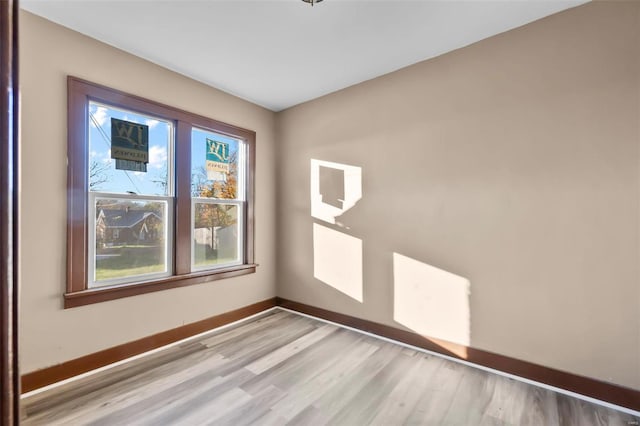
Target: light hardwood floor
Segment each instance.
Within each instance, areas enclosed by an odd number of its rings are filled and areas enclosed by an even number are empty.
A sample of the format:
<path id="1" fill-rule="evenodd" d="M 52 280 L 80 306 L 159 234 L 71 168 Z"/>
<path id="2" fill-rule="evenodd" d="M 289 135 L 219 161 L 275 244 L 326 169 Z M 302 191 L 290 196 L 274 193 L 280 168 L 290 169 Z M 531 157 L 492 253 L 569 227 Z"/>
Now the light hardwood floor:
<path id="1" fill-rule="evenodd" d="M 274 310 L 250 322 L 210 334 L 23 399 L 23 425 L 199 425 L 203 424 L 238 425 L 323 425 L 407 424 L 420 425 L 634 425 L 640 420 L 630 415 L 477 369 L 285 311 Z"/>

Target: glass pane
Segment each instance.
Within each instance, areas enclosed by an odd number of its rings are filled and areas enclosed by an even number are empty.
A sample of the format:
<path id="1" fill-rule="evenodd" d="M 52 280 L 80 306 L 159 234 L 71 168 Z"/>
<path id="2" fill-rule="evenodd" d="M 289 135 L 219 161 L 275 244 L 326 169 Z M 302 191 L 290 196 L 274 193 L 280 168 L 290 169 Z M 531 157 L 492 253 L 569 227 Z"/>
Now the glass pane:
<path id="1" fill-rule="evenodd" d="M 241 199 L 239 184 L 239 169 L 242 159 L 241 141 L 224 135 L 199 129 L 193 127 L 191 136 L 192 174 L 192 197 L 231 199 Z"/>
<path id="2" fill-rule="evenodd" d="M 171 122 L 89 101 L 89 191 L 167 196 L 171 196 L 170 173 L 170 162 L 171 144 L 173 136 L 173 126 Z M 148 126 L 148 148 L 146 158 L 146 171 L 121 170 L 116 168 L 116 159 L 111 158 L 112 152 L 112 125 L 111 118 L 117 119 Z"/>
<path id="3" fill-rule="evenodd" d="M 202 203 L 194 202 L 193 256 L 193 266 L 199 269 L 207 267 L 240 262 L 239 250 L 238 205 L 230 204 L 222 204 Z"/>
<path id="4" fill-rule="evenodd" d="M 167 219 L 168 203 L 164 201 L 155 201 L 123 199 L 100 198 L 96 200 L 95 211 L 96 216 L 95 227 L 95 285 L 110 284 L 114 280 L 123 281 L 133 281 L 146 274 L 160 274 L 169 272 L 167 257 Z"/>

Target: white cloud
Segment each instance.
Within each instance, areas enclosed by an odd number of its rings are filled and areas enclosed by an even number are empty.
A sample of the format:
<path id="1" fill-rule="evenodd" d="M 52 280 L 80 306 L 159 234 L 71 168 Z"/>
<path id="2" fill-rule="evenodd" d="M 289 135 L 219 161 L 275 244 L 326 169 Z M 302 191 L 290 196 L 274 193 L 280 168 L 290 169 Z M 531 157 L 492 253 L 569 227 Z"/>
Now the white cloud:
<path id="1" fill-rule="evenodd" d="M 97 161 L 100 160 L 105 161 L 105 159 L 109 160 L 110 156 L 110 150 L 105 151 L 101 150 L 97 149 L 99 150 L 91 150 L 89 154 L 91 159 L 93 159 Z"/>
<path id="2" fill-rule="evenodd" d="M 106 121 L 108 117 L 107 110 L 106 108 L 102 107 L 97 107 L 95 111 L 96 112 L 92 112 L 92 115 L 95 120 L 98 124 L 100 126 L 102 126 Z M 91 125 L 94 125 L 93 120 L 91 120 Z"/>
<path id="3" fill-rule="evenodd" d="M 107 164 L 110 164 L 112 162 L 111 155 L 111 150 L 109 149 L 106 156 L 102 161 Z"/>
<path id="4" fill-rule="evenodd" d="M 145 124 L 151 129 L 155 128 L 159 123 L 159 121 L 157 120 L 151 119 L 147 119 L 146 121 L 145 119 Z"/>
<path id="5" fill-rule="evenodd" d="M 149 162 L 150 166 L 157 169 L 161 169 L 167 161 L 167 152 L 166 148 L 158 146 L 151 146 L 149 150 Z"/>

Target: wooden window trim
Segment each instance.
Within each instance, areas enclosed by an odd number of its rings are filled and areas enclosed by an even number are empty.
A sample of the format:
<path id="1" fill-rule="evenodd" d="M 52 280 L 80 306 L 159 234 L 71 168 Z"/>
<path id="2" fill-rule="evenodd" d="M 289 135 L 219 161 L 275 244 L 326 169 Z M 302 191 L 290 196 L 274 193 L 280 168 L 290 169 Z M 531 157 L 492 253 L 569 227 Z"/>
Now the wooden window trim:
<path id="1" fill-rule="evenodd" d="M 68 75 L 68 160 L 67 171 L 68 175 L 67 192 L 68 209 L 67 216 L 67 283 L 63 307 L 68 308 L 167 289 L 208 282 L 255 272 L 257 266 L 254 262 L 254 192 L 255 170 L 255 132 L 224 123 L 74 77 Z M 88 288 L 88 244 L 89 238 L 88 219 L 88 144 L 86 139 L 88 132 L 87 108 L 89 100 L 152 115 L 173 122 L 175 126 L 175 207 L 174 246 L 174 275 L 155 280 L 100 288 Z M 244 243 L 243 264 L 206 271 L 191 272 L 191 150 L 190 135 L 192 127 L 202 128 L 243 140 L 249 146 L 246 161 L 246 197 L 243 228 L 244 232 Z"/>

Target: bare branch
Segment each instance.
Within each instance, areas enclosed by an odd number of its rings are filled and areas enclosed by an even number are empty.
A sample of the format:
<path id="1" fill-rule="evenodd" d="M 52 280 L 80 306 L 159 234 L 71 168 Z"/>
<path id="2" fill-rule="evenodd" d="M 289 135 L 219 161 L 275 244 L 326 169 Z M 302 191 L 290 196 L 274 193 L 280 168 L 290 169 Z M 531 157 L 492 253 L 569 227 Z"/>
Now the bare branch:
<path id="1" fill-rule="evenodd" d="M 101 185 L 109 180 L 108 172 L 110 171 L 110 163 L 105 163 L 92 160 L 89 169 L 89 190 L 97 190 Z"/>

